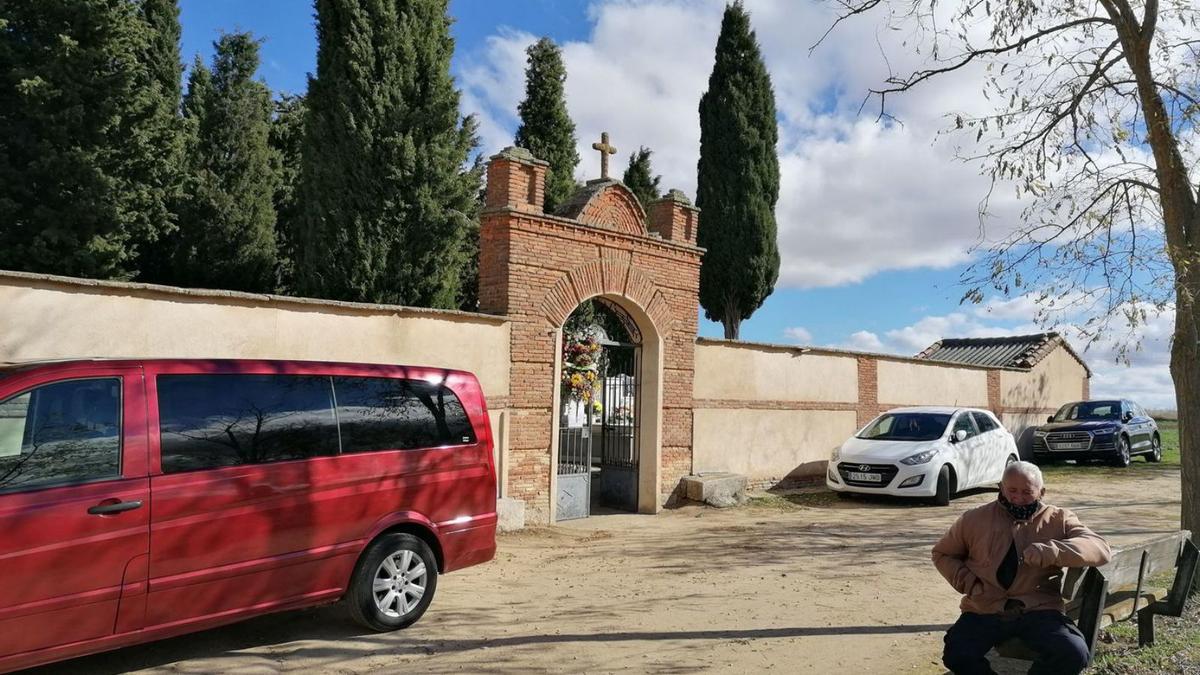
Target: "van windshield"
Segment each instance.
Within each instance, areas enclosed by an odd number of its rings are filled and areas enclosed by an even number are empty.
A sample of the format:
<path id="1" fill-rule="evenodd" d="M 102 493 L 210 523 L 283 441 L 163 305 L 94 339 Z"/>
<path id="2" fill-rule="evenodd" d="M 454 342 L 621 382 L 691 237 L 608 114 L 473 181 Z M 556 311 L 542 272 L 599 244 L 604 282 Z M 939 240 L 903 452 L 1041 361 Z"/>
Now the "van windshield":
<path id="1" fill-rule="evenodd" d="M 862 431 L 857 437 L 861 439 L 876 440 L 925 441 L 936 440 L 942 436 L 950 420 L 950 414 L 930 413 L 888 413 L 878 418 Z"/>

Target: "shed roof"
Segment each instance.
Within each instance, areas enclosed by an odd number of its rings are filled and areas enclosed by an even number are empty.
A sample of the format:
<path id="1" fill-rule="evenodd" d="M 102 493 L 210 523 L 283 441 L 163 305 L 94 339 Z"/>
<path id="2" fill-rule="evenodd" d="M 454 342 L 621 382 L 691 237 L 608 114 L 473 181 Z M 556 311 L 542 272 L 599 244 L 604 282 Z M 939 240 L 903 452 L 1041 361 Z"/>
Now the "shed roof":
<path id="1" fill-rule="evenodd" d="M 1090 378 L 1091 370 L 1058 332 L 1048 332 L 1028 335 L 978 338 L 953 338 L 939 340 L 916 356 L 921 359 L 982 366 L 1031 369 L 1058 347 L 1062 347 L 1083 366 Z"/>

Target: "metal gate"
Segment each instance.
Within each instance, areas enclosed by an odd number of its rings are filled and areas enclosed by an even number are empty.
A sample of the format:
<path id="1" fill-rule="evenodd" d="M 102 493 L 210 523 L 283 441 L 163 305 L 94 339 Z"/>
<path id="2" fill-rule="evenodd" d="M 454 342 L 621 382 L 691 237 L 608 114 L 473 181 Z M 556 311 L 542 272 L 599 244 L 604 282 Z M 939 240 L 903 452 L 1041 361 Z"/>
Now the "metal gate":
<path id="1" fill-rule="evenodd" d="M 556 520 L 567 520 L 589 516 L 593 504 L 630 511 L 637 511 L 639 457 L 638 410 L 640 386 L 640 347 L 604 341 L 598 365 L 599 409 L 584 405 L 582 415 L 568 415 L 568 402 L 563 400 L 559 434 L 559 451 L 557 471 Z"/>
<path id="2" fill-rule="evenodd" d="M 640 348 L 625 344 L 605 344 L 601 362 L 601 400 L 602 407 L 599 440 L 599 470 L 596 480 L 599 503 L 604 506 L 636 512 L 638 505 L 639 435 Z"/>

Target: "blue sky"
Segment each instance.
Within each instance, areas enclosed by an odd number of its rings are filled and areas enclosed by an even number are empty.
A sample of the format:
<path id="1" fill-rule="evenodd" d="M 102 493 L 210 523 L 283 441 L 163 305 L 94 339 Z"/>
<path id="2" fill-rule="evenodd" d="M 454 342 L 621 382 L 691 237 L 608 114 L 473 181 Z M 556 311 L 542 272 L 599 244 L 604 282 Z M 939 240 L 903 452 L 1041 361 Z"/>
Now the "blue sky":
<path id="1" fill-rule="evenodd" d="M 892 36 L 866 21 L 845 27 L 810 56 L 808 49 L 830 21 L 827 6 L 783 0 L 746 1 L 775 87 L 780 119 L 781 200 L 777 208 L 783 269 L 778 289 L 741 329 L 744 340 L 829 346 L 912 355 L 939 338 L 1036 332 L 1030 299 L 989 298 L 984 306 L 961 306 L 958 279 L 980 234 L 977 205 L 988 187 L 976 168 L 953 160 L 953 148 L 938 140 L 946 108 L 975 109 L 984 102 L 971 72 L 940 82 L 894 104 L 903 125 L 882 125 L 858 109 L 867 88 L 907 63 L 890 52 L 890 64 L 881 58 L 879 44 Z M 489 155 L 511 143 L 523 87 L 524 47 L 545 34 L 563 45 L 568 70 L 567 99 L 580 143 L 580 180 L 598 176 L 598 161 L 589 146 L 602 130 L 610 132 L 623 168 L 627 155 L 641 144 L 655 150 L 654 164 L 666 187 L 678 187 L 694 198 L 698 129 L 696 107 L 710 71 L 722 0 L 451 0 L 457 46 L 452 68 L 463 92 L 462 111 L 480 116 L 482 152 Z M 181 0 L 185 64 L 198 53 L 207 61 L 220 31 L 247 30 L 263 40 L 261 77 L 277 92 L 302 93 L 315 63 L 316 43 L 311 4 L 305 0 Z M 1102 344 L 1084 354 L 1095 372 L 1093 395 L 1130 395 L 1149 407 L 1175 407 L 1166 358 L 1171 317 L 1161 317 L 1145 329 L 1143 347 L 1129 366 L 1114 364 L 1111 344 Z M 993 204 L 997 216 L 987 224 L 1002 231 L 1016 217 L 1021 204 L 1000 195 Z M 721 325 L 701 320 L 701 335 L 721 337 Z"/>

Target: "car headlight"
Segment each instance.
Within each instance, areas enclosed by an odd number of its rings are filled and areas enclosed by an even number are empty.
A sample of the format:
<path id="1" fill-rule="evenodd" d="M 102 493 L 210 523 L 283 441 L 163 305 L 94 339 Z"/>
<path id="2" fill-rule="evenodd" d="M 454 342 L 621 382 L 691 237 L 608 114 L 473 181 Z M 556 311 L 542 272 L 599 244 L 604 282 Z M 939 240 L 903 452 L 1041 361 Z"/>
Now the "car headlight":
<path id="1" fill-rule="evenodd" d="M 835 462 L 839 461 L 840 457 L 840 446 L 833 449 L 831 456 L 831 462 Z"/>
<path id="2" fill-rule="evenodd" d="M 900 460 L 903 464 L 910 465 L 916 465 L 928 463 L 934 457 L 938 454 L 939 450 L 935 448 L 908 457 Z"/>
<path id="3" fill-rule="evenodd" d="M 1037 429 L 1033 432 L 1035 437 L 1043 438 L 1047 436 L 1048 432 L 1045 430 Z"/>

